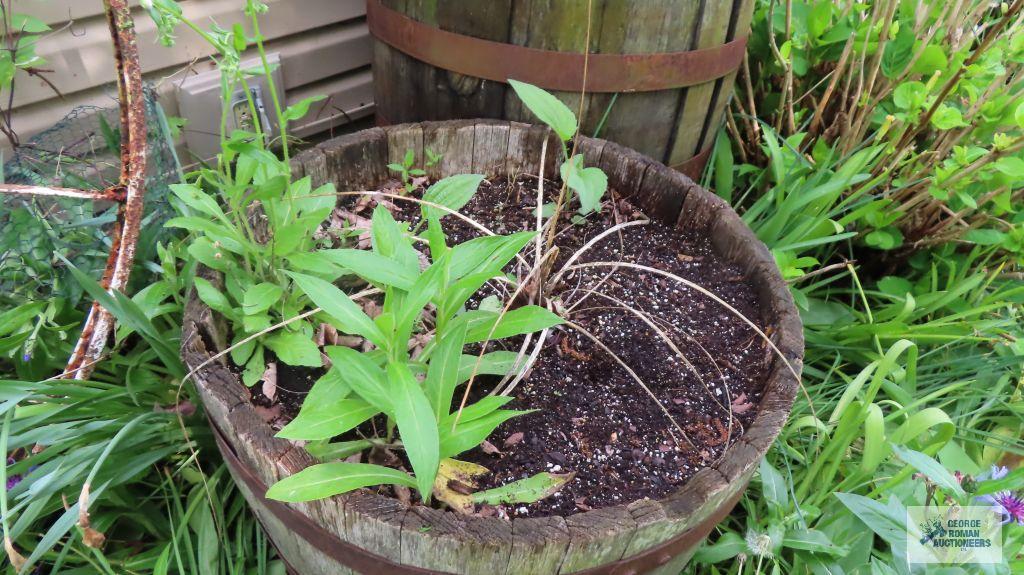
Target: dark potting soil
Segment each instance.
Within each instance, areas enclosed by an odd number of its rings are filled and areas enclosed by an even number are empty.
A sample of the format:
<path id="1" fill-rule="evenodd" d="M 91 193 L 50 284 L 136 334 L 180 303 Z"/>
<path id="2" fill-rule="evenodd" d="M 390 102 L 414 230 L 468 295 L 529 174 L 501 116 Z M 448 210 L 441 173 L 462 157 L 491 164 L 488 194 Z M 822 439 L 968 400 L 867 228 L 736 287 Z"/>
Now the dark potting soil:
<path id="1" fill-rule="evenodd" d="M 592 267 L 568 272 L 548 294 L 556 306 L 569 311 L 569 320 L 599 340 L 607 350 L 579 330 L 565 326 L 551 330 L 535 364 L 511 394 L 516 398 L 506 407 L 538 410 L 500 425 L 487 445 L 458 456 L 491 469 L 480 488 L 496 487 L 543 471 L 576 474 L 559 492 L 539 502 L 483 512 L 512 516 L 561 515 L 668 495 L 703 467 L 714 463 L 755 418 L 772 352 L 751 327 L 706 295 L 666 277 L 632 268 Z M 739 269 L 715 257 L 707 238 L 653 221 L 607 235 L 574 262 L 626 262 L 667 271 L 709 290 L 760 326 L 761 320 L 755 292 Z M 462 213 L 501 235 L 535 227 L 536 177 L 524 176 L 513 182 L 503 179 L 485 182 Z M 563 221 L 555 242 L 559 249 L 553 268 L 556 272 L 576 250 L 616 223 L 647 218 L 613 192 L 603 210 L 575 223 Z M 257 385 L 253 389 L 253 402 L 279 426 L 297 414 L 303 396 L 322 371 L 279 365 L 276 400 L 270 403 Z M 478 229 L 451 215 L 444 220 L 450 246 L 483 234 Z M 419 222 L 419 207 L 402 201 L 390 205 L 397 220 Z M 470 399 L 480 398 L 496 386 L 498 377 L 477 378 Z M 363 202 L 343 209 L 368 218 L 375 203 Z M 545 203 L 558 196 L 558 183 L 546 182 Z M 503 348 L 518 352 L 522 338 L 496 342 Z M 494 292 L 485 287 L 470 306 Z M 522 255 L 532 261 L 532 243 Z M 453 409 L 457 408 L 463 389 L 459 388 Z M 676 347 L 675 351 L 663 340 L 666 336 Z"/>

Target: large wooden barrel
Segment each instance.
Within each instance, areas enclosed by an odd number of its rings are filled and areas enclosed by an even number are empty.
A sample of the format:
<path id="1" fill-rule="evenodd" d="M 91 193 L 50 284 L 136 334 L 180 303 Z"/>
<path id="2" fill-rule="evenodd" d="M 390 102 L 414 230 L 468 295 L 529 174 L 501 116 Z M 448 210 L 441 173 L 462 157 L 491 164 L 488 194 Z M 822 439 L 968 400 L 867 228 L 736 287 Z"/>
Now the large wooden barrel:
<path id="1" fill-rule="evenodd" d="M 601 125 L 599 136 L 650 156 L 697 179 L 710 152 L 744 54 L 754 0 L 592 0 L 523 0 L 443 1 L 433 0 L 367 0 L 369 29 L 376 39 L 373 64 L 375 104 L 378 124 L 465 118 L 498 118 L 527 122 L 535 122 L 504 80 L 512 77 L 553 91 L 576 112 L 580 107 L 589 8 L 591 25 L 581 132 L 592 136 Z"/>
<path id="2" fill-rule="evenodd" d="M 452 574 L 521 575 L 654 573 L 676 575 L 708 533 L 731 510 L 787 418 L 799 383 L 781 359 L 774 357 L 755 419 L 715 465 L 703 469 L 679 489 L 661 500 L 642 500 L 562 517 L 504 519 L 458 515 L 418 505 L 410 506 L 365 490 L 302 504 L 285 504 L 263 498 L 267 486 L 316 462 L 304 449 L 287 440 L 275 438 L 273 429 L 257 414 L 247 390 L 225 359 L 210 360 L 227 342 L 225 323 L 192 293 L 185 309 L 181 355 L 190 369 L 197 369 L 196 384 L 229 470 L 279 552 L 294 573 L 303 575 L 448 573 Z M 610 187 L 657 218 L 711 237 L 716 254 L 740 267 L 757 294 L 762 315 L 759 322 L 794 368 L 799 371 L 803 352 L 802 326 L 789 292 L 769 252 L 728 205 L 680 173 L 618 144 L 584 137 L 579 144 L 588 165 L 600 166 L 608 175 Z M 330 180 L 342 190 L 374 190 L 390 178 L 386 164 L 400 161 L 411 148 L 419 166 L 427 147 L 442 155 L 442 160 L 429 168 L 432 179 L 470 171 L 493 177 L 513 173 L 538 174 L 541 143 L 548 137 L 552 147 L 557 143 L 549 128 L 504 121 L 484 120 L 413 124 L 371 129 L 327 141 L 293 158 L 296 177 L 310 175 L 315 187 Z M 221 281 L 214 272 L 204 271 L 211 282 Z M 554 174 L 554 165 L 547 165 L 544 172 Z"/>

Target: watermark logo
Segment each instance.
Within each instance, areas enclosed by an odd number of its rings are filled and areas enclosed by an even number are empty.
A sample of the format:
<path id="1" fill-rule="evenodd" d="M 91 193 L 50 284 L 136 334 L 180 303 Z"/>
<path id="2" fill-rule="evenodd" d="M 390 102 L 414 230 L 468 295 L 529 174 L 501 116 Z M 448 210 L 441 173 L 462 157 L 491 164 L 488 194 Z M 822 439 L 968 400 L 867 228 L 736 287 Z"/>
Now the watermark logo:
<path id="1" fill-rule="evenodd" d="M 954 565 L 959 564 L 1002 563 L 1002 526 L 998 517 L 989 507 L 977 506 L 907 506 L 907 557 L 910 564 L 937 564 Z"/>

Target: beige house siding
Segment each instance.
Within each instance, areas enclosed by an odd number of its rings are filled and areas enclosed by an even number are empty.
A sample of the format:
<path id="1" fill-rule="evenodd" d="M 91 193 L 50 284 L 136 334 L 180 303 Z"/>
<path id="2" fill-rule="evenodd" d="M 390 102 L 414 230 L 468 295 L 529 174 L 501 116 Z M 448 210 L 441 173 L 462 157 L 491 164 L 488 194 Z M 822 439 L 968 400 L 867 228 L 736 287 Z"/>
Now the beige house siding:
<path id="1" fill-rule="evenodd" d="M 306 137 L 372 113 L 371 59 L 372 43 L 366 27 L 364 0 L 266 0 L 271 12 L 260 23 L 270 52 L 280 52 L 286 102 L 292 103 L 314 94 L 327 94 L 328 100 L 315 106 L 308 117 L 291 129 L 296 136 Z M 101 0 L 13 0 L 14 10 L 39 17 L 55 29 L 38 44 L 37 53 L 47 59 L 48 79 L 63 93 L 62 99 L 40 80 L 19 74 L 15 85 L 13 124 L 22 140 L 57 123 L 72 108 L 82 105 L 112 106 L 114 69 L 110 40 Z M 178 112 L 173 86 L 187 75 L 213 69 L 210 48 L 191 31 L 181 25 L 175 47 L 160 46 L 153 22 L 135 0 L 131 1 L 139 38 L 140 57 L 146 80 L 156 86 L 166 113 L 174 117 Z M 225 29 L 244 21 L 243 0 L 182 0 L 180 4 L 186 16 L 204 25 L 214 20 Z"/>

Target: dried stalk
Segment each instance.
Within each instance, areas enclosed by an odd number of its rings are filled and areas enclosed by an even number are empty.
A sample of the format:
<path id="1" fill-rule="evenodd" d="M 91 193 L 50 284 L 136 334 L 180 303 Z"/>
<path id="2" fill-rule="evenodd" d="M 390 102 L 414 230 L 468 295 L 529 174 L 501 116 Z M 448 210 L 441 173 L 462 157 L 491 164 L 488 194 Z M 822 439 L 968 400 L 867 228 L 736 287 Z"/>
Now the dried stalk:
<path id="1" fill-rule="evenodd" d="M 143 88 L 134 23 L 126 0 L 105 0 L 104 5 L 114 50 L 120 106 L 121 144 L 121 171 L 118 185 L 101 192 L 5 184 L 0 187 L 0 193 L 4 194 L 114 201 L 119 203 L 116 220 L 111 233 L 111 249 L 100 284 L 108 292 L 123 291 L 127 284 L 134 260 L 136 244 L 143 214 L 144 184 L 146 161 L 146 126 Z M 103 353 L 114 324 L 111 314 L 94 300 L 78 341 L 62 376 L 75 379 L 87 379 Z M 5 9 L 5 25 L 10 16 Z"/>

